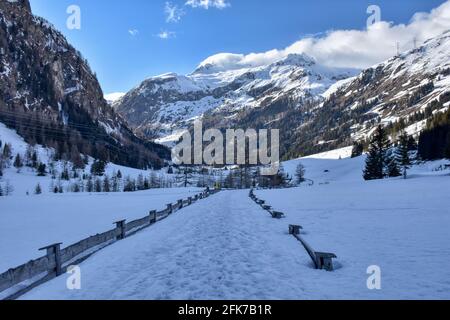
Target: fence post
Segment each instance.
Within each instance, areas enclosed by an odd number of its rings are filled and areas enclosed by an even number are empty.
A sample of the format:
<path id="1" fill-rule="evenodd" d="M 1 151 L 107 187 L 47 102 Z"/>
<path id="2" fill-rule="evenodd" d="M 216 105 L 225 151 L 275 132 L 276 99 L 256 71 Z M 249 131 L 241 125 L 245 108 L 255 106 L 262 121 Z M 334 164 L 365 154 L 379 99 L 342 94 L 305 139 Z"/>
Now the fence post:
<path id="1" fill-rule="evenodd" d="M 115 225 L 116 223 L 116 228 L 120 230 L 120 234 L 117 236 L 117 240 L 121 240 L 124 239 L 126 234 L 125 225 L 126 220 L 122 220 L 114 223 Z"/>
<path id="2" fill-rule="evenodd" d="M 157 212 L 156 210 L 152 210 L 151 212 L 150 210 L 150 224 L 155 224 L 157 221 Z"/>
<path id="3" fill-rule="evenodd" d="M 39 249 L 39 251 L 47 250 L 46 251 L 47 257 L 52 257 L 50 256 L 54 254 L 55 264 L 56 266 L 54 271 L 56 274 L 56 276 L 60 276 L 62 273 L 62 269 L 61 256 L 60 252 L 61 246 L 62 243 L 56 243 Z"/>
<path id="4" fill-rule="evenodd" d="M 192 203 L 192 197 L 188 197 L 188 205 L 191 205 Z"/>
<path id="5" fill-rule="evenodd" d="M 169 215 L 173 213 L 173 205 L 171 204 L 167 204 L 168 213 Z"/>
<path id="6" fill-rule="evenodd" d="M 300 230 L 303 229 L 301 226 L 297 225 L 289 225 L 289 234 L 292 235 L 298 235 L 300 234 Z"/>
<path id="7" fill-rule="evenodd" d="M 197 201 L 199 197 L 197 196 L 199 195 L 195 195 L 194 199 L 196 200 L 194 201 Z"/>
<path id="8" fill-rule="evenodd" d="M 183 208 L 183 200 L 181 199 L 182 200 L 178 200 L 178 204 L 180 210 L 181 209 Z"/>

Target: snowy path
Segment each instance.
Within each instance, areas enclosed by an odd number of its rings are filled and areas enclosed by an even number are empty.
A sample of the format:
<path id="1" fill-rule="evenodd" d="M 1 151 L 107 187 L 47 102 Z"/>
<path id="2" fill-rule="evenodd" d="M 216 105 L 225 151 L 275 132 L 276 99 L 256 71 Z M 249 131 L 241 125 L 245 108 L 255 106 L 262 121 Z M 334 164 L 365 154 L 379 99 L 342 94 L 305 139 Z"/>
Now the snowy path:
<path id="1" fill-rule="evenodd" d="M 237 191 L 220 193 L 177 213 L 166 220 L 135 236 L 102 251 L 81 265 L 82 279 L 82 291 L 70 291 L 66 289 L 66 275 L 36 289 L 23 298 L 27 299 L 299 299 L 308 297 L 302 288 L 301 276 L 307 258 L 296 241 L 287 235 L 287 227 L 284 222 L 274 220 L 251 201 L 248 197 L 248 191 Z"/>
<path id="2" fill-rule="evenodd" d="M 82 291 L 70 291 L 66 289 L 67 274 L 34 290 L 22 298 L 29 299 L 290 299 L 450 299 L 450 270 L 446 265 L 450 258 L 450 199 L 448 195 L 450 180 L 447 176 L 437 176 L 369 182 L 348 181 L 295 189 L 258 191 L 257 195 L 288 215 L 286 219 L 275 220 L 248 198 L 248 191 L 225 191 L 186 208 L 145 231 L 105 249 L 82 264 Z M 337 253 L 336 272 L 313 270 L 310 259 L 299 243 L 287 233 L 289 223 L 304 225 L 304 238 L 317 250 Z M 380 266 L 382 273 L 382 290 L 368 290 L 367 285 L 367 268 L 372 265 Z"/>

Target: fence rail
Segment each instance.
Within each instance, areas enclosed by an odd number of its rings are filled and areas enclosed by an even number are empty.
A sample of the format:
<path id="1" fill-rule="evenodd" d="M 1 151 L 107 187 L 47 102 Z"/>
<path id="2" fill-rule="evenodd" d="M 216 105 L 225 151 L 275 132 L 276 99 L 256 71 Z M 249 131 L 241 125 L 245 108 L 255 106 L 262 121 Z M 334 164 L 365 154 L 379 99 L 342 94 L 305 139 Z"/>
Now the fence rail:
<path id="1" fill-rule="evenodd" d="M 46 250 L 46 255 L 0 274 L 0 296 L 5 300 L 15 299 L 27 292 L 38 285 L 62 274 L 68 265 L 82 261 L 89 257 L 94 253 L 115 242 L 133 235 L 137 232 L 146 228 L 164 219 L 183 208 L 191 205 L 200 200 L 208 197 L 220 191 L 215 189 L 211 191 L 209 188 L 199 194 L 184 200 L 179 200 L 174 204 L 168 204 L 166 209 L 159 211 L 154 210 L 150 212 L 148 216 L 126 223 L 126 220 L 115 222 L 116 228 L 103 233 L 92 236 L 82 240 L 63 249 L 60 248 L 61 243 L 53 244 L 39 250 Z"/>
<path id="2" fill-rule="evenodd" d="M 301 237 L 300 232 L 304 227 L 297 225 L 289 225 L 289 234 L 294 236 L 303 246 L 307 252 L 313 262 L 315 269 L 324 269 L 328 271 L 334 271 L 333 259 L 338 257 L 334 253 L 321 252 L 317 252 Z M 266 204 L 266 201 L 260 199 L 254 194 L 254 190 L 252 189 L 249 194 L 249 196 L 253 201 L 271 214 L 273 218 L 280 219 L 286 216 L 284 213 L 273 210 L 272 207 Z"/>

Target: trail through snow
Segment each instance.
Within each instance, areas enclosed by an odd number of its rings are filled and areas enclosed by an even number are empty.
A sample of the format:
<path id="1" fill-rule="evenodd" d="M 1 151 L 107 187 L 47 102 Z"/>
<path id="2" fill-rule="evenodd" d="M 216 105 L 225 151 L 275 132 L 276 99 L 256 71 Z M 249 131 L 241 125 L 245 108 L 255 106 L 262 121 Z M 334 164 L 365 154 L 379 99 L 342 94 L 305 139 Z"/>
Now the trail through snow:
<path id="1" fill-rule="evenodd" d="M 66 287 L 67 276 L 63 276 L 36 289 L 23 298 L 28 299 L 295 299 L 308 297 L 303 290 L 301 271 L 305 256 L 295 239 L 289 237 L 286 232 L 279 232 L 282 222 L 273 220 L 267 213 L 253 203 L 248 197 L 248 191 L 227 192 L 225 191 L 181 211 L 162 222 L 133 237 L 101 251 L 81 265 L 82 279 L 82 291 L 69 291 Z"/>

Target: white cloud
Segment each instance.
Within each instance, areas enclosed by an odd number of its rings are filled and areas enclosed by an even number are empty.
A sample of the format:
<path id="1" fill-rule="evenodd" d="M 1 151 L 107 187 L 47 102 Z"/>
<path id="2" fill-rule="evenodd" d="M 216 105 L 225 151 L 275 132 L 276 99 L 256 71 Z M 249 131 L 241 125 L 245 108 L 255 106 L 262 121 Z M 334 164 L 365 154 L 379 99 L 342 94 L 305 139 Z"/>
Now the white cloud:
<path id="1" fill-rule="evenodd" d="M 158 35 L 157 33 L 157 37 L 159 37 L 161 39 L 165 40 L 169 39 L 174 38 L 176 37 L 176 33 L 171 31 L 163 30 L 165 31 L 161 31 Z"/>
<path id="2" fill-rule="evenodd" d="M 136 29 L 132 29 L 128 30 L 128 33 L 132 36 L 137 36 L 139 33 L 140 32 Z"/>
<path id="3" fill-rule="evenodd" d="M 207 9 L 212 8 L 223 9 L 230 6 L 230 3 L 225 0 L 188 0 L 185 5 L 190 6 L 194 8 L 200 8 Z"/>
<path id="4" fill-rule="evenodd" d="M 170 2 L 166 2 L 165 5 L 164 12 L 166 15 L 166 22 L 169 23 L 175 23 L 180 22 L 183 15 L 185 15 L 185 14 L 184 10 L 175 5 Z"/>
<path id="5" fill-rule="evenodd" d="M 366 68 L 390 58 L 396 54 L 396 45 L 398 41 L 402 51 L 413 49 L 415 39 L 419 45 L 430 38 L 437 36 L 450 29 L 450 0 L 428 13 L 416 13 L 408 24 L 393 25 L 387 22 L 379 22 L 364 30 L 342 30 L 330 31 L 321 37 L 310 37 L 304 38 L 284 49 L 276 49 L 261 53 L 253 53 L 245 55 L 239 54 L 219 54 L 208 58 L 201 65 L 210 63 L 229 68 L 235 68 L 249 66 L 258 66 L 267 64 L 283 58 L 292 53 L 304 53 L 313 57 L 321 64 L 338 67 L 361 68 Z"/>

